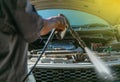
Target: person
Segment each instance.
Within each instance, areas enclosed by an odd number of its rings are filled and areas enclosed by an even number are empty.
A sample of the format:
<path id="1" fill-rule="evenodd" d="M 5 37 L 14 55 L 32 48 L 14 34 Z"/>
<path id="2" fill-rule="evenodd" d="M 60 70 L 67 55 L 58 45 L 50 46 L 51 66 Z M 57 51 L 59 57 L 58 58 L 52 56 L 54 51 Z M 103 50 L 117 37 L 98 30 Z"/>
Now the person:
<path id="1" fill-rule="evenodd" d="M 0 82 L 22 82 L 23 79 L 26 75 L 28 71 L 27 70 L 27 55 L 28 43 L 32 42 L 39 38 L 43 35 L 45 35 L 50 32 L 53 28 L 56 28 L 57 31 L 63 31 L 65 28 L 64 19 L 65 18 L 61 16 L 57 16 L 46 19 L 44 19 L 40 16 L 37 13 L 35 9 L 30 3 L 29 1 L 25 0 L 0 0 Z"/>

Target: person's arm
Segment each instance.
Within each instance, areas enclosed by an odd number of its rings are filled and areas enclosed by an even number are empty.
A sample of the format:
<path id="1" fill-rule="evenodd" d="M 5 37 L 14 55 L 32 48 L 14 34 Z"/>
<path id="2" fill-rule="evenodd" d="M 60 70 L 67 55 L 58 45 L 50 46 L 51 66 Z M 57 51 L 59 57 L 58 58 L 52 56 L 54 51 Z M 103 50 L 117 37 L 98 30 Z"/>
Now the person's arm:
<path id="1" fill-rule="evenodd" d="M 30 42 L 34 41 L 40 37 L 40 35 L 44 35 L 51 31 L 53 28 L 57 28 L 55 29 L 62 31 L 60 30 L 64 30 L 65 26 L 63 19 L 64 18 L 60 16 L 52 17 L 47 19 L 43 19 L 42 17 L 37 14 L 37 12 L 35 12 L 33 7 L 32 6 L 29 2 L 28 0 L 25 10 L 24 8 L 24 4 L 23 7 L 21 3 L 20 5 L 20 0 L 17 4 L 17 9 L 15 15 L 16 22 L 18 26 L 18 29 L 23 37 L 24 38 L 29 42 Z"/>
<path id="2" fill-rule="evenodd" d="M 15 12 L 14 17 L 16 24 L 16 28 L 18 32 L 18 36 L 19 35 L 24 38 L 27 42 L 32 42 L 39 38 L 40 36 L 40 31 L 43 27 L 43 21 L 42 17 L 37 14 L 37 11 L 36 13 L 33 7 L 30 3 L 27 2 L 29 1 L 25 2 L 25 0 L 17 0 L 17 4 Z"/>
<path id="3" fill-rule="evenodd" d="M 40 35 L 45 35 L 54 28 L 57 28 L 55 29 L 61 31 L 65 29 L 64 28 L 63 26 L 65 25 L 63 19 L 65 19 L 61 16 L 53 16 L 55 17 L 46 18 L 48 19 L 43 19 L 43 27 L 41 31 L 40 30 Z M 27 12 L 32 13 L 33 12 L 32 9 L 33 7 L 33 9 L 36 13 L 37 14 L 36 10 L 35 10 L 34 6 L 31 5 L 29 0 L 27 0 L 27 4 L 26 9 Z"/>

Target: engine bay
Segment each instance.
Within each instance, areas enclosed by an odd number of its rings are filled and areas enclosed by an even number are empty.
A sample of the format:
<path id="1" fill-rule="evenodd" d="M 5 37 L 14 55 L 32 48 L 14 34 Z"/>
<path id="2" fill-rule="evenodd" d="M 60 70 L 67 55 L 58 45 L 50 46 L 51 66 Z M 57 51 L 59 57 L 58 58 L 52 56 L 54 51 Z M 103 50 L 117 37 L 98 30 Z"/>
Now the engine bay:
<path id="1" fill-rule="evenodd" d="M 61 40 L 53 39 L 49 44 L 47 47 L 46 52 L 45 50 L 44 54 L 40 60 L 39 64 L 40 63 L 84 63 L 82 62 L 86 63 L 90 63 L 90 60 L 86 54 L 83 48 L 77 44 L 77 42 L 73 39 L 69 40 L 71 39 L 67 39 Z M 109 47 L 105 46 L 102 46 L 102 43 L 91 43 L 91 46 L 88 47 L 92 48 L 90 49 L 95 51 L 93 52 L 96 52 L 99 57 L 108 62 L 108 61 L 119 60 L 119 56 L 120 52 L 114 51 L 112 51 Z M 41 49 L 37 49 L 29 50 L 28 53 L 28 57 L 30 61 L 35 62 L 37 58 L 41 53 L 42 51 L 42 47 Z"/>

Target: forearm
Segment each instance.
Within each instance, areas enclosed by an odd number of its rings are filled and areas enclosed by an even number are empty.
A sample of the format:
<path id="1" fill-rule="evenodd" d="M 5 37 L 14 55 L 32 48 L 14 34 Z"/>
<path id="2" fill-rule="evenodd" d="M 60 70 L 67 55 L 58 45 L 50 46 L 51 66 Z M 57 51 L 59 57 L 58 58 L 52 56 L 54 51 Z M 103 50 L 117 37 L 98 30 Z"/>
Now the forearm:
<path id="1" fill-rule="evenodd" d="M 45 19 L 43 21 L 43 27 L 40 32 L 41 37 L 42 35 L 46 35 L 48 33 L 52 30 L 54 25 L 51 25 L 49 22 L 49 20 Z"/>

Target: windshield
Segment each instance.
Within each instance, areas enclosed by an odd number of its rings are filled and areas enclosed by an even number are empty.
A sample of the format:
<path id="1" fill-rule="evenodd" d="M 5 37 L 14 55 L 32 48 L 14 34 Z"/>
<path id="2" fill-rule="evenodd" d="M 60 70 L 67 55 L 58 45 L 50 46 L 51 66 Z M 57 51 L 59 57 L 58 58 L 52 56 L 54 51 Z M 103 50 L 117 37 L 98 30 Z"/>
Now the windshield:
<path id="1" fill-rule="evenodd" d="M 95 23 L 100 24 L 108 25 L 108 23 L 102 19 L 98 17 L 84 12 L 75 10 L 61 9 L 48 9 L 46 10 L 38 10 L 38 14 L 44 18 L 49 18 L 47 17 L 55 16 L 59 14 L 63 14 L 67 17 L 69 21 L 72 26 L 77 26 L 89 24 L 97 24 Z"/>

